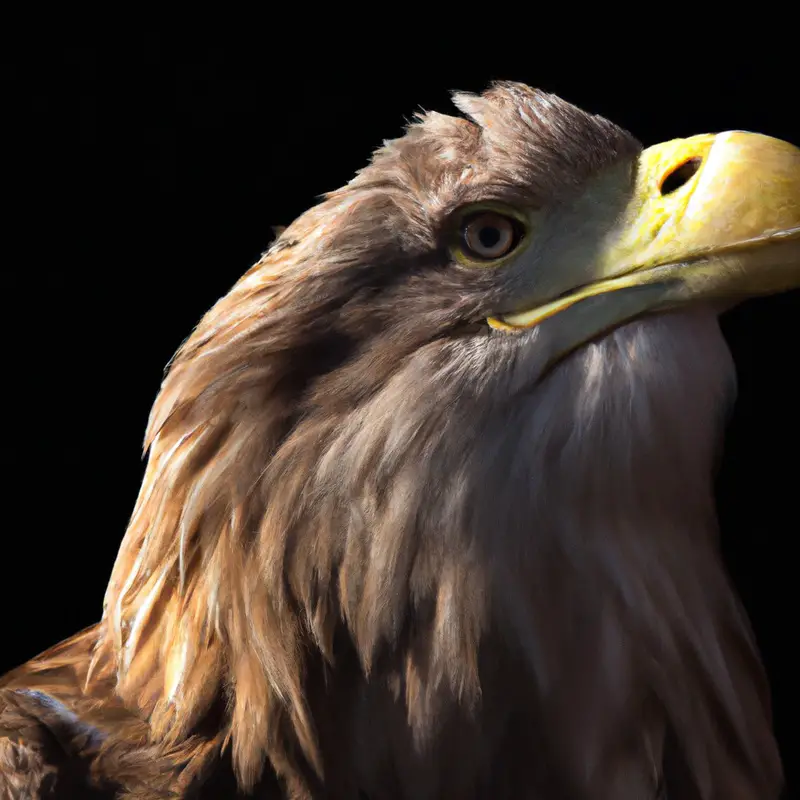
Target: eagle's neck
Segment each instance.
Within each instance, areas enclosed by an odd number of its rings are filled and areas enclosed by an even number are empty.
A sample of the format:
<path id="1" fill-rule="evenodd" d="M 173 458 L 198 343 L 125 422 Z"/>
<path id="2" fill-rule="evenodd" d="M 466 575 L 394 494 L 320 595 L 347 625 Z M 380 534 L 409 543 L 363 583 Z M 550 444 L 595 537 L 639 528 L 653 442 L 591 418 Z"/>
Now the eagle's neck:
<path id="1" fill-rule="evenodd" d="M 322 667 L 310 684 L 322 687 L 313 716 L 322 723 L 321 740 L 327 779 L 348 787 L 355 780 L 368 797 L 501 797 L 509 786 L 530 785 L 530 797 L 655 798 L 667 779 L 700 797 L 735 796 L 756 798 L 771 775 L 775 754 L 760 684 L 762 675 L 746 623 L 726 579 L 717 551 L 711 475 L 734 385 L 732 362 L 714 317 L 699 312 L 636 322 L 575 354 L 543 383 L 525 411 L 511 420 L 485 418 L 483 436 L 509 423 L 517 433 L 518 448 L 531 441 L 526 470 L 509 454 L 506 474 L 487 474 L 488 487 L 473 485 L 469 497 L 483 523 L 466 555 L 435 551 L 437 578 L 412 563 L 409 581 L 437 580 L 431 608 L 409 596 L 407 612 L 428 630 L 384 631 L 376 647 L 373 626 L 381 617 L 381 608 L 366 616 L 356 600 L 344 611 L 352 632 L 341 641 L 334 671 Z M 368 678 L 363 672 L 365 647 L 371 647 Z M 502 489 L 503 480 L 517 483 L 512 492 Z"/>
<path id="2" fill-rule="evenodd" d="M 762 696 L 754 688 L 761 674 L 744 621 L 724 576 L 716 551 L 711 472 L 733 383 L 732 362 L 713 316 L 699 313 L 664 316 L 631 324 L 575 353 L 537 384 L 535 341 L 437 340 L 403 358 L 367 365 L 390 373 L 349 405 L 335 392 L 308 393 L 302 407 L 291 403 L 293 365 L 278 352 L 253 365 L 227 365 L 227 382 L 198 354 L 177 365 L 159 402 L 148 474 L 110 585 L 99 652 L 117 670 L 116 692 L 146 720 L 155 739 L 180 741 L 204 725 L 211 707 L 225 699 L 224 731 L 234 771 L 244 789 L 257 785 L 268 762 L 299 798 L 322 786 L 329 797 L 411 798 L 508 796 L 509 788 L 530 785 L 532 797 L 640 798 L 661 769 L 663 742 L 674 740 L 692 783 L 727 787 L 732 775 L 757 798 L 759 770 L 769 773 L 775 753 Z M 358 384 L 358 362 L 338 367 L 341 387 Z"/>

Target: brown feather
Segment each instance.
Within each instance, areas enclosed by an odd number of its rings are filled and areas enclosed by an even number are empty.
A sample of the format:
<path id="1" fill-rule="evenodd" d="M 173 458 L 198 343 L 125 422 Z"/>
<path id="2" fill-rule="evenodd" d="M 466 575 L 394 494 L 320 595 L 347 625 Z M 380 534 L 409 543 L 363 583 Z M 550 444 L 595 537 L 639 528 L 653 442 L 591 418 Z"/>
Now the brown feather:
<path id="1" fill-rule="evenodd" d="M 6 702 L 19 687 L 44 692 L 101 734 L 102 744 L 75 751 L 98 781 L 120 786 L 135 798 L 181 792 L 232 770 L 242 788 L 277 793 L 276 775 L 288 797 L 431 798 L 435 797 L 654 798 L 668 769 L 685 781 L 687 798 L 776 798 L 781 770 L 770 728 L 768 699 L 752 636 L 718 559 L 710 471 L 733 381 L 732 364 L 712 313 L 672 314 L 628 324 L 578 351 L 539 381 L 536 331 L 525 337 L 463 336 L 462 324 L 482 317 L 504 290 L 495 277 L 451 269 L 443 258 L 442 237 L 451 212 L 468 201 L 500 199 L 540 208 L 568 202 L 593 174 L 639 152 L 627 133 L 558 99 L 515 84 L 499 84 L 482 96 L 455 96 L 467 119 L 427 113 L 399 140 L 387 144 L 357 177 L 282 231 L 267 253 L 204 318 L 173 359 L 149 420 L 147 473 L 110 580 L 102 623 L 3 679 Z"/>

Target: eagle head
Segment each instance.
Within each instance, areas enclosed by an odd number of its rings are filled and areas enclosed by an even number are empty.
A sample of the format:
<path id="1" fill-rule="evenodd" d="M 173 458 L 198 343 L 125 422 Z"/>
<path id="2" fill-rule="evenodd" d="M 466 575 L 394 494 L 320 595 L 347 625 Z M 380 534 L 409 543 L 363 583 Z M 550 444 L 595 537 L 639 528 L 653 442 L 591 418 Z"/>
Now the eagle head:
<path id="1" fill-rule="evenodd" d="M 725 576 L 717 550 L 712 478 L 722 425 L 735 388 L 732 363 L 717 323 L 717 314 L 741 298 L 800 284 L 800 151 L 775 139 L 738 132 L 699 136 L 644 149 L 627 132 L 552 95 L 502 82 L 481 95 L 455 94 L 459 117 L 426 112 L 397 140 L 386 142 L 368 166 L 281 232 L 268 251 L 203 318 L 170 365 L 149 421 L 147 473 L 108 588 L 96 663 L 114 674 L 119 695 L 149 721 L 154 738 L 175 742 L 200 733 L 215 708 L 242 787 L 253 787 L 267 762 L 298 797 L 320 792 L 406 797 L 503 795 L 514 786 L 539 796 L 643 797 L 664 778 L 693 787 L 699 797 L 775 797 L 781 766 L 771 731 L 768 692 L 748 624 Z"/>

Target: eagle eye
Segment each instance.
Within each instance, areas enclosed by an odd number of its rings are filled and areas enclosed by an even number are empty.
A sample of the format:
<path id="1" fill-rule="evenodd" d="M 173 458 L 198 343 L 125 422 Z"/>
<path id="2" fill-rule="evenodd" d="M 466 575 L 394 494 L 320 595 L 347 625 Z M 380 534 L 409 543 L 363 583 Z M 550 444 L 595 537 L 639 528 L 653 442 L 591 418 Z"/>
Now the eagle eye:
<path id="1" fill-rule="evenodd" d="M 490 210 L 482 210 L 463 218 L 460 231 L 460 246 L 461 256 L 471 261 L 490 262 L 505 257 L 515 249 L 523 238 L 524 232 L 522 224 L 514 217 Z"/>

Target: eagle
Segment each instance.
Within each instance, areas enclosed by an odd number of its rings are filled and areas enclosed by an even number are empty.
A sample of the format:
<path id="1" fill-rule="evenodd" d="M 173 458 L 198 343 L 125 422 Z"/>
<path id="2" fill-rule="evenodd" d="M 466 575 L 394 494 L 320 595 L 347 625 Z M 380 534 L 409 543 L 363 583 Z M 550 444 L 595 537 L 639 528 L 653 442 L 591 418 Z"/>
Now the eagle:
<path id="1" fill-rule="evenodd" d="M 768 800 L 780 794 L 783 772 L 772 728 L 769 688 L 749 623 L 721 563 L 712 483 L 735 384 L 733 363 L 718 325 L 719 314 L 745 298 L 800 286 L 800 149 L 774 138 L 737 131 L 676 140 L 644 149 L 628 132 L 551 94 L 512 82 L 498 82 L 481 94 L 454 93 L 457 114 L 421 113 L 398 139 L 385 142 L 362 171 L 282 230 L 261 259 L 208 311 L 170 363 L 148 421 L 146 473 L 108 584 L 101 621 L 0 678 L 0 787 L 7 797 L 434 799 Z"/>

